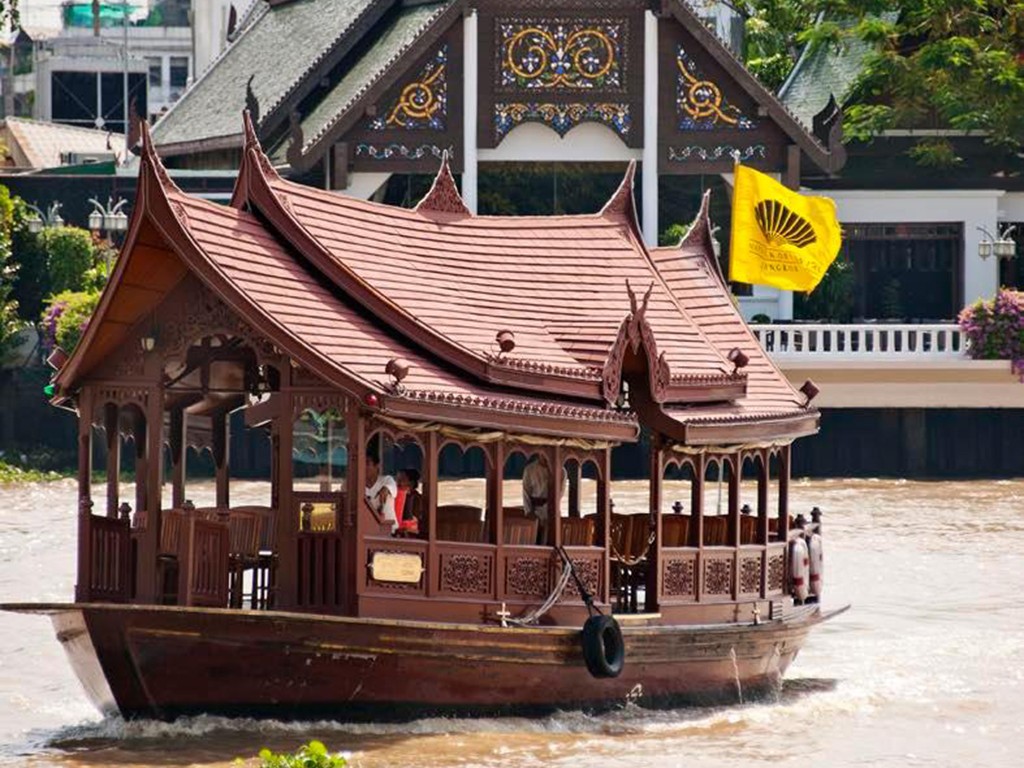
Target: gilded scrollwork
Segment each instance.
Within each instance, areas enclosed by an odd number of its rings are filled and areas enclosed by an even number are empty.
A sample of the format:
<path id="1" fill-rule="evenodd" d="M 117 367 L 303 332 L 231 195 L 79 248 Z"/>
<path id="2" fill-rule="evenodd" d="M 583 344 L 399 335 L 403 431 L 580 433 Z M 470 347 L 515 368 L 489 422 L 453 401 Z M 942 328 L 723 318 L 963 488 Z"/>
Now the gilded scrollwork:
<path id="1" fill-rule="evenodd" d="M 624 90 L 624 54 L 628 28 L 626 20 L 590 19 L 497 19 L 498 86 L 503 89 L 513 88 L 531 90 L 556 89 L 583 90 Z"/>
<path id="2" fill-rule="evenodd" d="M 678 126 L 682 131 L 708 130 L 723 127 L 745 130 L 751 130 L 757 127 L 757 122 L 746 116 L 741 110 L 726 99 L 719 85 L 712 80 L 705 78 L 695 60 L 689 55 L 684 46 L 678 45 L 677 50 L 676 62 L 678 72 L 677 81 L 676 104 L 679 121 Z"/>
<path id="3" fill-rule="evenodd" d="M 412 130 L 425 129 L 440 131 L 446 130 L 447 112 L 447 73 L 448 47 L 445 43 L 421 69 L 413 80 L 405 84 L 396 98 L 384 108 L 380 114 L 370 120 L 369 129 L 377 131 L 400 129 Z"/>
<path id="4" fill-rule="evenodd" d="M 607 126 L 623 137 L 629 133 L 632 123 L 629 104 L 604 102 L 600 103 L 502 102 L 494 104 L 494 120 L 495 138 L 499 141 L 514 128 L 526 122 L 535 122 L 547 126 L 563 137 L 572 129 L 585 122 L 595 122 Z"/>

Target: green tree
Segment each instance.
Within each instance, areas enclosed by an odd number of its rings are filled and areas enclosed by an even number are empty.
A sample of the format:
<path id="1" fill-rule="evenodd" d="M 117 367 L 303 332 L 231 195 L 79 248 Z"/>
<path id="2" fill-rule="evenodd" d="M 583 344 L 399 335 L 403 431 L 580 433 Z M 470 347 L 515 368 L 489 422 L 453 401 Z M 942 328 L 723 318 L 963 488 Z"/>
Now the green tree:
<path id="1" fill-rule="evenodd" d="M 917 128 L 969 130 L 982 134 L 993 144 L 1019 152 L 1024 145 L 1024 2 L 1017 0 L 814 0 L 726 0 L 745 19 L 746 37 L 743 54 L 750 67 L 769 87 L 777 88 L 792 68 L 804 44 L 840 46 L 855 38 L 875 46 L 848 99 L 844 124 L 848 137 L 864 141 L 889 128 Z M 910 153 L 922 164 L 949 165 L 959 162 L 952 145 L 945 137 L 922 137 Z"/>
<path id="2" fill-rule="evenodd" d="M 14 282 L 17 272 L 17 266 L 12 258 L 11 243 L 11 236 L 13 212 L 13 203 L 8 189 L 0 185 L 0 361 L 6 358 L 17 333 L 24 324 L 18 317 L 18 304 L 12 295 Z"/>
<path id="3" fill-rule="evenodd" d="M 38 236 L 39 247 L 45 256 L 50 292 L 55 293 L 70 290 L 74 291 L 84 289 L 86 282 L 86 273 L 93 268 L 95 261 L 95 247 L 93 237 L 89 231 L 71 226 L 47 227 Z"/>

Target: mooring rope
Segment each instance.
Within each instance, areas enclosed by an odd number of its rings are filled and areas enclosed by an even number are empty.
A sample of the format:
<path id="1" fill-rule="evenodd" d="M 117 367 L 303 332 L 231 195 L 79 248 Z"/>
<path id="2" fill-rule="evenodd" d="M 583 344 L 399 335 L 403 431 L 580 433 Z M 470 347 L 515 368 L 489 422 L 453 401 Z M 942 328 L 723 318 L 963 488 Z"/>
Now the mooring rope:
<path id="1" fill-rule="evenodd" d="M 557 603 L 565 589 L 572 574 L 571 562 L 566 562 L 563 566 L 563 570 L 553 591 L 540 607 L 520 617 L 503 617 L 504 622 L 518 626 L 528 626 L 535 623 Z"/>

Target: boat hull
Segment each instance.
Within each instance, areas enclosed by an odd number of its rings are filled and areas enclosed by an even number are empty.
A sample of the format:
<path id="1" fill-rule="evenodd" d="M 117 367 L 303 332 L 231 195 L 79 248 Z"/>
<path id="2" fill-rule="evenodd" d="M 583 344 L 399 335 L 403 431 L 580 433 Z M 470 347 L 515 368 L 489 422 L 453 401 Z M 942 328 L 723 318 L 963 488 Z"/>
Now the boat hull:
<path id="1" fill-rule="evenodd" d="M 812 626 L 826 618 L 815 605 L 796 609 L 785 619 L 753 625 L 663 626 L 623 625 L 626 664 L 620 677 L 600 680 L 588 674 L 580 648 L 580 631 L 569 627 L 523 628 L 343 618 L 281 612 L 93 604 L 3 606 L 12 610 L 48 614 L 78 676 L 98 709 L 126 716 L 164 719 L 203 713 L 236 716 L 395 720 L 434 715 L 532 714 L 568 709 L 602 710 L 630 702 L 653 707 L 740 701 L 775 692 Z"/>

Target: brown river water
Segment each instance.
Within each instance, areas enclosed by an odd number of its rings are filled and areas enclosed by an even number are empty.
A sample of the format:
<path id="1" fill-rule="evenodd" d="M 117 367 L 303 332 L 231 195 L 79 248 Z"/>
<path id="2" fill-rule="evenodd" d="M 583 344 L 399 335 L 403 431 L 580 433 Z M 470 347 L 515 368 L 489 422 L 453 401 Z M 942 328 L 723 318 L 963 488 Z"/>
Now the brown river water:
<path id="1" fill-rule="evenodd" d="M 776 700 L 717 708 L 650 712 L 631 706 L 597 717 L 568 712 L 541 719 L 426 720 L 400 725 L 356 725 L 328 722 L 282 723 L 200 717 L 168 724 L 101 719 L 85 698 L 45 618 L 0 614 L 0 765 L 55 766 L 231 766 L 236 757 L 251 758 L 262 746 L 289 751 L 312 737 L 351 754 L 353 764 L 364 768 L 407 767 L 664 766 L 987 766 L 1024 767 L 1024 481 L 916 482 L 860 480 L 793 482 L 792 509 L 802 512 L 817 504 L 825 511 L 826 606 L 852 604 L 851 610 L 812 633 Z M 62 601 L 71 599 L 74 579 L 75 489 L 71 480 L 53 484 L 0 486 L 0 601 Z M 266 489 L 238 482 L 231 498 L 237 504 L 261 502 Z M 615 498 L 643 503 L 644 483 L 616 483 Z"/>

